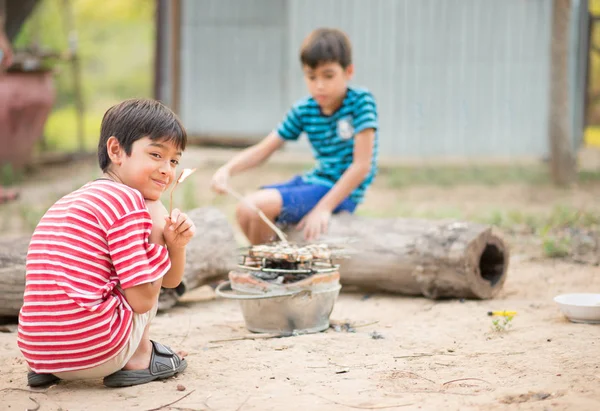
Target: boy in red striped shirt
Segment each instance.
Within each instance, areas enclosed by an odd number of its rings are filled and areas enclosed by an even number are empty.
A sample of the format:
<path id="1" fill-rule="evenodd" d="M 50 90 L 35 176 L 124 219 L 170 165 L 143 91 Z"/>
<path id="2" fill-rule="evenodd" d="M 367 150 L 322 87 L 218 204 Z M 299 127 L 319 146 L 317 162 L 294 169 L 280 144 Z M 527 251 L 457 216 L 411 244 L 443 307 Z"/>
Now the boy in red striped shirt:
<path id="1" fill-rule="evenodd" d="M 114 387 L 135 385 L 172 376 L 186 368 L 187 362 L 168 347 L 149 339 L 148 328 L 156 313 L 158 297 L 161 287 L 174 288 L 181 282 L 185 264 L 185 248 L 195 232 L 195 225 L 185 214 L 176 209 L 169 215 L 158 199 L 176 177 L 176 169 L 187 139 L 184 127 L 173 112 L 157 101 L 133 99 L 125 101 L 110 108 L 103 117 L 97 156 L 104 176 L 59 199 L 43 216 L 32 237 L 27 256 L 24 301 L 19 317 L 18 344 L 29 366 L 28 386 L 46 385 L 61 379 L 69 380 L 103 378 L 105 385 Z"/>

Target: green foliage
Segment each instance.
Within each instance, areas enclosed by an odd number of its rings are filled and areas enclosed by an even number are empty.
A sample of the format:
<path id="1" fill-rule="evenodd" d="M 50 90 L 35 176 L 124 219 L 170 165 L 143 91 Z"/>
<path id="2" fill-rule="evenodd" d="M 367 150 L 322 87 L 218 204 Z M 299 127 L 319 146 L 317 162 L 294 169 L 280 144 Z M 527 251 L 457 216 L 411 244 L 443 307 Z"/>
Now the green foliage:
<path id="1" fill-rule="evenodd" d="M 155 2 L 144 0 L 107 0 L 100 2 L 93 0 L 72 0 L 73 21 L 77 36 L 77 52 L 81 65 L 82 89 L 86 114 L 86 137 L 88 149 L 94 146 L 99 134 L 99 119 L 108 107 L 118 101 L 134 97 L 150 97 L 152 93 L 154 38 L 154 12 Z M 68 29 L 62 0 L 42 0 L 25 24 L 15 41 L 15 49 L 22 49 L 37 45 L 41 48 L 64 53 L 68 51 Z M 71 149 L 76 147 L 74 103 L 74 88 L 72 68 L 68 61 L 60 61 L 55 68 L 57 99 L 46 129 L 50 148 Z"/>
<path id="2" fill-rule="evenodd" d="M 514 317 L 515 316 L 505 316 L 496 319 L 492 319 L 492 329 L 497 332 L 504 332 L 509 330 L 512 326 L 512 321 Z"/>
<path id="3" fill-rule="evenodd" d="M 559 237 L 551 235 L 544 238 L 542 243 L 544 255 L 551 258 L 562 258 L 567 257 L 570 253 L 571 240 L 567 237 Z"/>
<path id="4" fill-rule="evenodd" d="M 45 125 L 44 134 L 47 147 L 52 150 L 72 151 L 78 149 L 79 140 L 77 133 L 76 112 L 73 106 L 54 110 Z M 86 112 L 84 119 L 84 141 L 85 149 L 92 150 L 97 147 L 102 117 L 102 113 L 94 113 Z"/>
<path id="5" fill-rule="evenodd" d="M 23 176 L 21 171 L 17 170 L 10 164 L 4 164 L 0 170 L 0 186 L 10 186 L 15 184 L 22 180 Z"/>

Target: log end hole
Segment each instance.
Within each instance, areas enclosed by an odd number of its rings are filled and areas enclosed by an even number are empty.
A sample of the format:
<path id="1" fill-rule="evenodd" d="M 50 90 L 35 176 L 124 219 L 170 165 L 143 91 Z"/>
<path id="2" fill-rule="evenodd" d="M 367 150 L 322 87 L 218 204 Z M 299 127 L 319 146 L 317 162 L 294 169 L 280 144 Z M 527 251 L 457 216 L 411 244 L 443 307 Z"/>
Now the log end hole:
<path id="1" fill-rule="evenodd" d="M 482 254 L 479 262 L 479 266 L 481 277 L 490 283 L 493 288 L 503 276 L 505 269 L 505 256 L 503 251 L 497 246 L 493 244 L 487 244 Z"/>

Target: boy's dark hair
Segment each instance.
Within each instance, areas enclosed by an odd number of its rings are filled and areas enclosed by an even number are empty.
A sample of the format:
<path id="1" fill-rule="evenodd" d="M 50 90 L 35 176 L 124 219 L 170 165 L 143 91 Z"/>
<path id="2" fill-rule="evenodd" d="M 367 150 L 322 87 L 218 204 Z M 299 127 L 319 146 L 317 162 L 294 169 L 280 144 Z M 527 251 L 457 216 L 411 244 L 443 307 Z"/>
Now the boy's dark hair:
<path id="1" fill-rule="evenodd" d="M 323 63 L 334 62 L 338 62 L 345 70 L 352 62 L 352 50 L 350 41 L 346 34 L 340 30 L 327 28 L 320 28 L 311 32 L 303 41 L 300 52 L 300 59 L 302 64 L 314 69 Z"/>
<path id="2" fill-rule="evenodd" d="M 132 144 L 141 138 L 148 137 L 152 140 L 158 140 L 171 141 L 180 150 L 185 150 L 187 135 L 184 127 L 178 117 L 167 107 L 158 101 L 149 99 L 129 99 L 115 105 L 108 109 L 104 115 L 101 125 L 100 137 L 98 147 L 98 157 L 100 168 L 105 172 L 111 163 L 107 150 L 107 141 L 112 135 L 117 139 L 127 155 L 131 155 Z"/>

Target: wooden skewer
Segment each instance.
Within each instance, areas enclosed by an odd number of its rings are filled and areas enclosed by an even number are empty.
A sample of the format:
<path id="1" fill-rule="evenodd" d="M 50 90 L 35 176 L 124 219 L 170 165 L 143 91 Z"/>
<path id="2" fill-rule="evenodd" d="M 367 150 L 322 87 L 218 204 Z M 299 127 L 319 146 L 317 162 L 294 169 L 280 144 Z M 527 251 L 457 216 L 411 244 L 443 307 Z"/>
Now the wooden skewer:
<path id="1" fill-rule="evenodd" d="M 169 213 L 169 217 L 170 217 L 172 213 L 173 203 L 173 194 L 174 190 L 178 184 L 179 182 L 177 179 L 173 186 L 170 192 L 170 200 Z"/>
<path id="2" fill-rule="evenodd" d="M 192 169 L 183 169 L 178 178 L 175 182 L 170 192 L 169 218 L 170 217 L 172 213 L 173 203 L 173 193 L 175 189 L 179 183 L 184 181 L 189 175 L 196 171 L 196 168 Z"/>
<path id="3" fill-rule="evenodd" d="M 228 187 L 226 187 L 226 191 L 231 195 L 243 203 L 257 213 L 262 220 L 273 230 L 282 242 L 287 243 L 287 238 L 285 234 L 263 213 L 264 212 L 247 200 L 241 195 L 235 191 Z"/>

